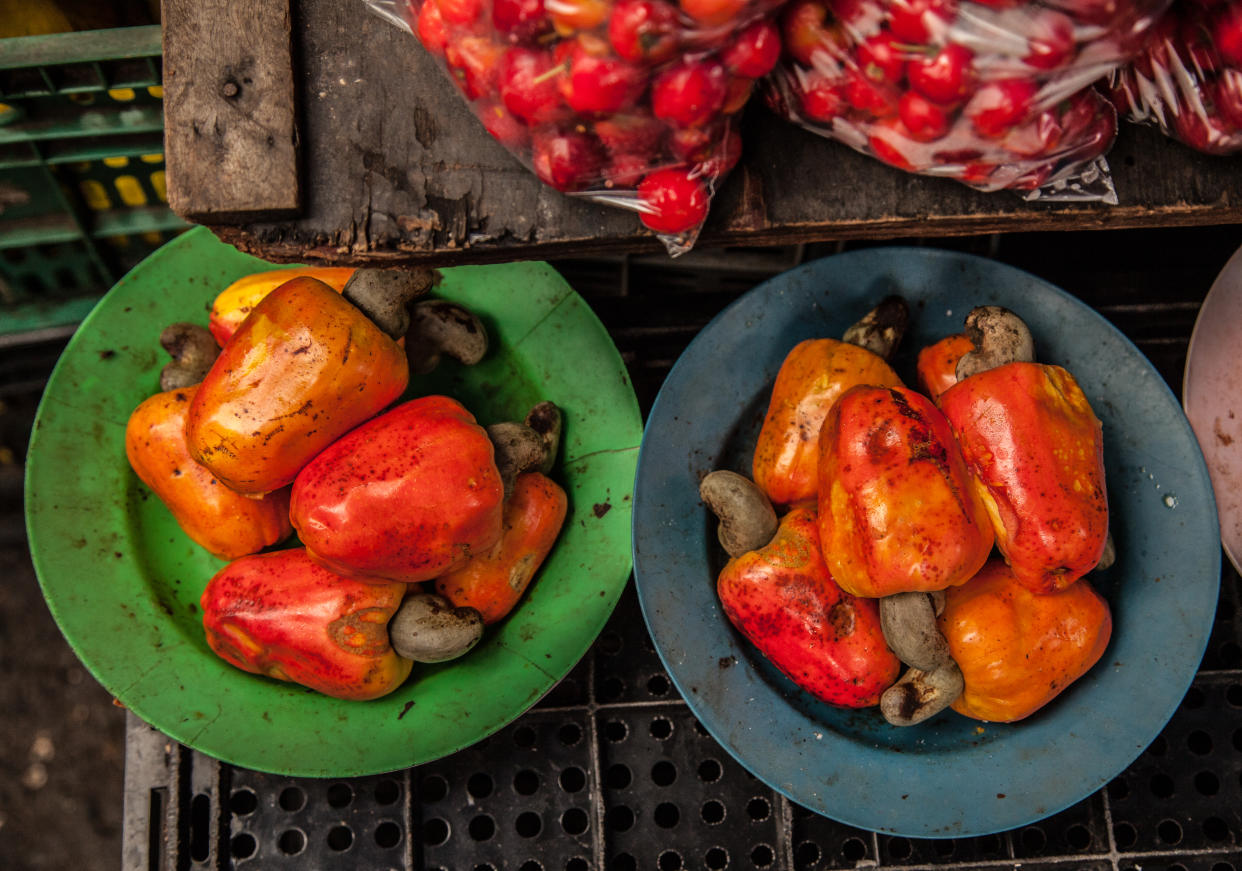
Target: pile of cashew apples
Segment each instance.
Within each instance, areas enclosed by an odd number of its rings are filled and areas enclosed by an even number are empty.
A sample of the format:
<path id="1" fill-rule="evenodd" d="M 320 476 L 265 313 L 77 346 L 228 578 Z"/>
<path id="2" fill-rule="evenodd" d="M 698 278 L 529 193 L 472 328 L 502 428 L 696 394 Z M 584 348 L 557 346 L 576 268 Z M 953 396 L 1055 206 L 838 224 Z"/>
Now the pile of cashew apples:
<path id="1" fill-rule="evenodd" d="M 418 663 L 443 663 L 469 653 L 490 625 L 505 619 L 525 594 L 561 530 L 567 511 L 567 493 L 550 477 L 560 438 L 561 414 L 551 402 L 540 402 L 521 420 L 483 424 L 452 396 L 420 393 L 417 380 L 449 357 L 469 366 L 488 354 L 485 325 L 466 308 L 434 295 L 438 274 L 430 270 L 309 267 L 266 271 L 242 277 L 217 293 L 206 325 L 169 324 L 159 341 L 172 357 L 161 373 L 159 391 L 142 402 L 128 419 L 125 444 L 129 464 L 195 544 L 226 563 L 207 582 L 200 601 L 205 640 L 215 654 L 240 669 L 350 700 L 372 700 L 398 689 Z"/>
<path id="2" fill-rule="evenodd" d="M 968 313 L 962 330 L 917 351 L 917 389 L 904 385 L 889 363 L 910 316 L 904 300 L 892 296 L 838 337 L 808 339 L 791 348 L 779 369 L 748 474 L 715 470 L 701 480 L 700 496 L 719 521 L 719 540 L 729 558 L 715 582 L 721 606 L 732 625 L 796 686 L 829 704 L 855 709 L 876 706 L 893 726 L 912 726 L 947 710 L 984 722 L 1016 722 L 1039 711 L 1097 663 L 1113 630 L 1109 606 L 1089 577 L 1112 562 L 1101 425 L 1073 374 L 1052 362 L 1037 361 L 1031 333 L 1016 313 L 997 306 L 980 306 Z"/>

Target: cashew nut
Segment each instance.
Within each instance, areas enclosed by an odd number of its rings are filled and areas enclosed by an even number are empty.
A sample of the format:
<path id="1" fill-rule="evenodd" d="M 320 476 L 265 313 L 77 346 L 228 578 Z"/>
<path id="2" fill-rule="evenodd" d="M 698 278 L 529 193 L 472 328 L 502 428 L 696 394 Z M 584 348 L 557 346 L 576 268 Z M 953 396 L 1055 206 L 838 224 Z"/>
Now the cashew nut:
<path id="1" fill-rule="evenodd" d="M 700 495 L 706 505 L 719 519 L 718 538 L 725 551 L 733 558 L 765 546 L 774 537 L 778 524 L 776 513 L 766 495 L 749 479 L 732 471 L 716 470 L 704 477 L 699 486 Z"/>
<path id="2" fill-rule="evenodd" d="M 544 445 L 544 458 L 537 470 L 547 475 L 551 470 L 559 447 L 563 424 L 563 417 L 559 408 L 553 402 L 543 401 L 534 406 L 526 416 L 524 423 L 542 437 Z"/>
<path id="3" fill-rule="evenodd" d="M 910 726 L 923 722 L 951 705 L 964 689 L 964 679 L 957 665 L 951 661 L 931 672 L 915 668 L 908 669 L 902 677 L 881 695 L 880 704 L 881 713 L 890 724 L 897 726 Z"/>
<path id="4" fill-rule="evenodd" d="M 221 349 L 207 328 L 192 323 L 178 322 L 165 327 L 159 337 L 160 345 L 174 358 L 162 368 L 160 379 L 160 391 L 166 391 L 183 388 L 202 383 Z"/>
<path id="5" fill-rule="evenodd" d="M 408 594 L 389 623 L 389 637 L 392 647 L 400 656 L 417 662 L 430 663 L 442 662 L 459 657 L 474 647 L 482 637 L 484 625 L 482 617 L 476 609 L 467 607 L 453 607 L 444 597 L 427 593 Z"/>
<path id="6" fill-rule="evenodd" d="M 925 592 L 904 592 L 882 597 L 878 600 L 881 626 L 886 642 L 903 663 L 919 670 L 930 672 L 953 662 L 947 642 L 937 626 L 934 602 Z"/>
<path id="7" fill-rule="evenodd" d="M 1105 545 L 1100 559 L 1094 569 L 1096 571 L 1102 571 L 1111 567 L 1116 562 L 1116 549 L 1114 540 L 1110 529 L 1106 534 Z"/>
<path id="8" fill-rule="evenodd" d="M 385 333 L 395 339 L 405 336 L 410 324 L 410 315 L 407 307 L 411 301 L 426 293 L 435 284 L 436 274 L 433 270 L 423 267 L 409 268 L 373 268 L 357 269 L 342 288 L 342 295 L 363 312 Z"/>
<path id="9" fill-rule="evenodd" d="M 975 346 L 974 350 L 963 355 L 958 362 L 956 374 L 959 381 L 970 376 L 1012 362 L 1031 362 L 1035 360 L 1034 342 L 1028 327 L 1015 313 L 1001 306 L 980 306 L 971 310 L 965 321 L 965 334 Z"/>
<path id="10" fill-rule="evenodd" d="M 866 348 L 886 360 L 891 359 L 905 332 L 909 318 L 909 309 L 905 299 L 896 295 L 890 295 L 882 300 L 877 306 L 860 320 L 845 330 L 842 337 L 845 342 Z"/>
<path id="11" fill-rule="evenodd" d="M 406 351 L 412 374 L 427 374 L 436 368 L 442 356 L 447 355 L 466 365 L 474 365 L 484 357 L 488 348 L 488 334 L 482 321 L 466 308 L 456 303 L 441 299 L 428 299 L 415 304 L 409 311 L 409 325 L 406 331 Z"/>

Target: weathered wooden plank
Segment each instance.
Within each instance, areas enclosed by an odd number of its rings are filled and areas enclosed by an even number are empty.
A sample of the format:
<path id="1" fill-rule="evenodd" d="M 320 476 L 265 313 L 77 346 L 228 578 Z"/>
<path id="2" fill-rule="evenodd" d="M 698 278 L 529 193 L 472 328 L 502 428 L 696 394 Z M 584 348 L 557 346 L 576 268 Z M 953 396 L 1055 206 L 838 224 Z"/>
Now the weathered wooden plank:
<path id="1" fill-rule="evenodd" d="M 487 135 L 436 62 L 405 32 L 347 2 L 295 0 L 300 26 L 296 35 L 306 122 L 306 213 L 297 220 L 256 222 L 215 230 L 225 240 L 270 259 L 358 263 L 417 261 L 446 264 L 660 250 L 659 244 L 628 212 L 561 195 L 543 184 Z M 909 175 L 774 118 L 757 103 L 748 108 L 744 121 L 745 151 L 742 161 L 719 191 L 699 244 L 705 247 L 729 243 L 778 244 L 839 239 L 905 236 L 950 236 L 992 232 L 1242 223 L 1242 159 L 1201 156 L 1147 129 L 1125 125 L 1110 157 L 1119 204 L 1028 203 L 1008 192 L 984 194 L 953 181 Z"/>
<path id="2" fill-rule="evenodd" d="M 188 220 L 226 223 L 297 216 L 301 206 L 289 0 L 250 0 L 240 4 L 227 0 L 162 0 L 167 188 L 171 210 Z"/>

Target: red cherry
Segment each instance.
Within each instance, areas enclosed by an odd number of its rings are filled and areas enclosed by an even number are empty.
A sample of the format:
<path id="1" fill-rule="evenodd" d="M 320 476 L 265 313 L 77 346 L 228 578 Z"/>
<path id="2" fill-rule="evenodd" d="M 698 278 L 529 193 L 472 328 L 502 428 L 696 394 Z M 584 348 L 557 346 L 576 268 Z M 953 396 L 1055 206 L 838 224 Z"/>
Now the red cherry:
<path id="1" fill-rule="evenodd" d="M 775 23 L 767 19 L 760 19 L 749 25 L 733 38 L 721 54 L 721 59 L 727 69 L 736 75 L 752 79 L 761 78 L 773 69 L 779 59 L 781 51 L 780 33 Z"/>
<path id="2" fill-rule="evenodd" d="M 736 20 L 749 4 L 749 0 L 680 0 L 681 10 L 701 25 L 710 26 L 717 26 L 726 24 Z"/>
<path id="3" fill-rule="evenodd" d="M 557 83 L 559 69 L 550 51 L 516 46 L 507 49 L 498 66 L 499 93 L 507 109 L 515 115 L 532 125 L 551 121 L 568 113 L 561 101 Z"/>
<path id="4" fill-rule="evenodd" d="M 438 4 L 440 13 L 445 22 L 451 25 L 471 25 L 479 18 L 482 6 L 482 0 L 427 0 Z"/>
<path id="5" fill-rule="evenodd" d="M 801 111 L 806 118 L 817 123 L 826 124 L 843 114 L 847 109 L 849 104 L 846 95 L 846 87 L 838 77 L 820 76 L 812 72 L 799 89 L 801 100 Z"/>
<path id="6" fill-rule="evenodd" d="M 794 0 L 785 10 L 782 17 L 782 28 L 783 44 L 787 52 L 802 65 L 822 69 L 822 64 L 844 59 L 854 43 L 840 23 L 829 11 L 823 0 Z"/>
<path id="7" fill-rule="evenodd" d="M 743 145 L 741 135 L 737 130 L 730 128 L 726 132 L 723 138 L 717 140 L 706 157 L 699 162 L 698 169 L 702 175 L 717 181 L 722 178 L 735 167 L 741 157 Z"/>
<path id="8" fill-rule="evenodd" d="M 612 154 L 639 154 L 648 155 L 656 153 L 660 148 L 668 128 L 664 123 L 649 115 L 641 114 L 617 114 L 595 121 L 594 132 L 606 149 Z"/>
<path id="9" fill-rule="evenodd" d="M 910 60 L 906 66 L 906 73 L 911 87 L 933 102 L 944 104 L 951 104 L 967 98 L 975 87 L 975 74 L 973 68 L 974 55 L 971 50 L 955 43 L 948 43 L 932 56 Z"/>
<path id="10" fill-rule="evenodd" d="M 654 116 L 679 126 L 696 126 L 704 123 L 720 113 L 728 93 L 727 75 L 723 65 L 714 58 L 696 61 L 682 61 L 660 73 L 653 82 L 651 88 L 651 103 Z"/>
<path id="11" fill-rule="evenodd" d="M 448 40 L 447 31 L 436 0 L 425 0 L 419 11 L 415 29 L 416 35 L 422 45 L 432 54 L 443 57 Z"/>
<path id="12" fill-rule="evenodd" d="M 560 191 L 573 191 L 582 190 L 598 179 L 604 162 L 602 149 L 596 139 L 590 135 L 573 129 L 561 130 L 553 128 L 539 128 L 532 136 L 532 163 L 535 173 L 541 180 Z"/>
<path id="13" fill-rule="evenodd" d="M 450 41 L 445 48 L 445 59 L 454 79 L 468 100 L 473 101 L 492 94 L 496 91 L 498 65 L 505 49 L 487 37 L 470 35 L 455 42 Z"/>
<path id="14" fill-rule="evenodd" d="M 620 57 L 636 63 L 644 62 L 654 64 L 670 59 L 678 48 L 680 27 L 676 8 L 663 0 L 620 0 L 613 9 L 608 25 L 608 36 L 613 48 Z"/>
<path id="15" fill-rule="evenodd" d="M 1076 45 L 1073 19 L 1063 13 L 1051 8 L 1040 8 L 1032 13 L 1025 26 L 1028 53 L 1023 59 L 1026 64 L 1039 70 L 1051 70 L 1060 68 L 1068 64 L 1074 56 Z"/>
<path id="16" fill-rule="evenodd" d="M 748 102 L 755 85 L 755 79 L 739 77 L 731 77 L 728 81 L 727 93 L 725 101 L 721 109 L 721 114 L 730 115 L 739 112 Z"/>
<path id="17" fill-rule="evenodd" d="M 1242 3 L 1232 2 L 1219 10 L 1213 23 L 1212 32 L 1213 41 L 1221 58 L 1227 66 L 1242 68 Z"/>
<path id="18" fill-rule="evenodd" d="M 486 130 L 498 141 L 512 151 L 524 150 L 529 142 L 529 128 L 501 103 L 494 101 L 486 101 L 476 105 L 476 111 Z"/>
<path id="19" fill-rule="evenodd" d="M 956 15 L 956 0 L 891 0 L 888 6 L 888 22 L 891 33 L 901 42 L 919 45 L 927 43 L 937 36 L 947 22 Z"/>
<path id="20" fill-rule="evenodd" d="M 901 96 L 899 103 L 899 116 L 912 139 L 921 142 L 929 142 L 945 137 L 951 126 L 952 119 L 948 108 L 930 101 L 916 91 L 908 91 Z"/>
<path id="21" fill-rule="evenodd" d="M 896 87 L 890 84 L 878 83 L 869 78 L 858 69 L 851 69 L 847 75 L 845 85 L 846 98 L 850 105 L 859 111 L 877 118 L 883 118 L 897 115 L 900 93 Z"/>
<path id="22" fill-rule="evenodd" d="M 996 138 L 1021 121 L 1029 114 L 1038 89 L 1036 84 L 1027 78 L 1000 80 L 986 83 L 980 87 L 966 108 L 966 113 L 978 133 L 986 138 Z"/>
<path id="23" fill-rule="evenodd" d="M 704 127 L 680 128 L 671 131 L 667 141 L 669 153 L 679 162 L 690 165 L 696 164 L 710 156 L 715 143 L 723 137 L 727 128 L 724 120 L 719 120 Z"/>
<path id="24" fill-rule="evenodd" d="M 1060 144 L 1063 134 L 1063 128 L 1057 112 L 1049 110 L 1038 113 L 1030 119 L 1010 129 L 1003 139 L 1003 149 L 1016 156 L 1027 159 L 1048 156 Z"/>
<path id="25" fill-rule="evenodd" d="M 914 171 L 915 164 L 909 152 L 912 141 L 908 130 L 898 116 L 880 120 L 871 127 L 868 139 L 868 145 L 877 158 L 890 165 L 906 171 Z"/>
<path id="26" fill-rule="evenodd" d="M 849 25 L 861 25 L 863 19 L 870 16 L 874 9 L 874 0 L 827 0 L 830 11 L 836 19 Z"/>
<path id="27" fill-rule="evenodd" d="M 592 30 L 605 22 L 612 8 L 612 0 L 556 0 L 552 8 L 545 7 L 558 33 L 571 36 L 574 32 Z"/>
<path id="28" fill-rule="evenodd" d="M 651 168 L 650 158 L 644 155 L 620 153 L 613 155 L 603 172 L 604 186 L 609 189 L 634 189 Z"/>
<path id="29" fill-rule="evenodd" d="M 593 35 L 579 34 L 569 54 L 568 74 L 559 81 L 562 97 L 573 110 L 584 115 L 601 115 L 615 113 L 636 102 L 646 85 L 646 76 L 641 68 L 616 56 L 607 42 Z"/>
<path id="30" fill-rule="evenodd" d="M 685 168 L 667 168 L 650 173 L 638 185 L 639 198 L 645 209 L 640 212 L 640 219 L 645 226 L 659 234 L 679 235 L 699 226 L 706 218 L 709 198 L 707 189 L 703 182 L 691 176 Z"/>
<path id="31" fill-rule="evenodd" d="M 1215 104 L 1222 119 L 1238 131 L 1242 131 L 1242 70 L 1230 68 L 1225 70 L 1217 80 L 1214 86 L 1212 96 Z"/>
<path id="32" fill-rule="evenodd" d="M 863 75 L 877 83 L 897 84 L 902 79 L 905 69 L 905 62 L 895 44 L 891 35 L 885 31 L 881 31 L 865 39 L 858 46 L 856 52 L 856 62 Z"/>
<path id="33" fill-rule="evenodd" d="M 501 33 L 508 34 L 517 39 L 530 40 L 551 26 L 544 8 L 544 0 L 492 0 L 492 19 L 494 27 Z"/>

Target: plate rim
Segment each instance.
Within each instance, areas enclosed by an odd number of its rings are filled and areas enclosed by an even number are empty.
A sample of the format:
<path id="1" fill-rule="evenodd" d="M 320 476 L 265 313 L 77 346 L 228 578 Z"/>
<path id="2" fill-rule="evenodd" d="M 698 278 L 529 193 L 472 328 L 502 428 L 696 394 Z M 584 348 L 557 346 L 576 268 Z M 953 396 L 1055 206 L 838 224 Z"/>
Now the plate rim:
<path id="1" fill-rule="evenodd" d="M 640 526 L 645 508 L 643 483 L 648 463 L 647 438 L 657 430 L 652 423 L 658 421 L 679 369 L 688 369 L 693 345 L 739 313 L 749 298 L 774 291 L 775 286 L 787 282 L 791 273 L 801 273 L 827 261 L 864 260 L 887 256 L 907 258 L 939 258 L 950 261 L 968 261 L 987 269 L 1018 274 L 1083 310 L 1121 342 L 1131 355 L 1152 373 L 1166 403 L 1180 413 L 1180 406 L 1171 388 L 1129 338 L 1086 303 L 1047 280 L 1021 268 L 983 256 L 933 247 L 886 245 L 838 253 L 804 263 L 763 282 L 730 303 L 707 324 L 678 358 L 656 397 L 649 415 L 636 474 L 634 522 L 631 544 L 634 551 L 634 572 L 640 607 L 662 663 L 693 712 L 713 736 L 740 765 L 777 792 L 829 818 L 870 831 L 909 837 L 962 837 L 992 834 L 1044 819 L 1088 797 L 1131 764 L 1146 746 L 1146 742 L 1127 754 L 1127 760 L 1105 776 L 1070 795 L 1058 807 L 1044 807 L 999 823 L 973 828 L 960 824 L 950 830 L 933 830 L 925 826 L 881 823 L 807 804 L 806 797 L 792 793 L 790 785 L 778 781 L 772 772 L 756 767 L 734 743 L 721 735 L 721 724 L 714 722 L 714 711 L 708 710 L 696 698 L 695 687 L 685 685 L 677 663 L 659 636 L 653 619 L 651 595 L 644 585 L 646 562 L 642 553 Z M 1214 498 L 1204 460 L 1187 420 L 1181 419 L 1196 459 L 1196 471 L 1207 484 L 1205 494 L 1214 512 Z M 1150 733 L 1149 744 L 1174 713 L 1197 673 L 1197 665 L 1186 679 L 1181 690 L 1156 719 L 1160 722 Z M 1205 582 L 1219 598 L 1220 568 L 1220 547 L 1207 557 L 1213 577 Z M 1199 643 L 1195 662 L 1200 662 L 1209 640 L 1214 602 Z M 894 754 L 881 748 L 858 745 L 856 749 L 867 760 Z M 829 297 L 805 292 L 818 303 Z M 1107 667 L 1101 661 L 1093 671 Z M 1109 652 L 1115 647 L 1115 640 L 1110 642 Z"/>

